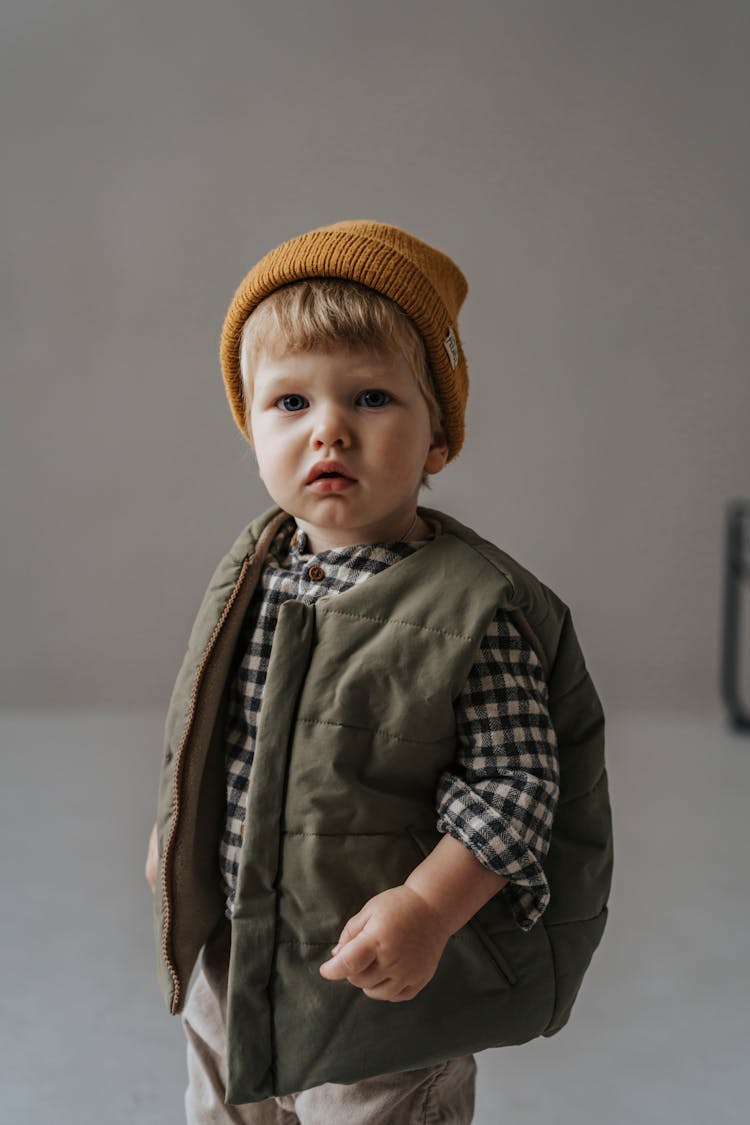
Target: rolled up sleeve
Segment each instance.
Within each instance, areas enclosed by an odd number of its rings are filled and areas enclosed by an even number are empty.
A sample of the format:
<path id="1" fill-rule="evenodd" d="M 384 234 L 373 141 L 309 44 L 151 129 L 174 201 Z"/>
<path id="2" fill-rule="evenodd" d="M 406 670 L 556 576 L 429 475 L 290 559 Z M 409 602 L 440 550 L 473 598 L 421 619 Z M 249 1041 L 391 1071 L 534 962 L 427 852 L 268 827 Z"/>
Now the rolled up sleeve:
<path id="1" fill-rule="evenodd" d="M 498 611 L 482 642 L 466 682 L 455 704 L 458 746 L 456 762 L 440 774 L 436 795 L 439 831 L 451 834 L 469 849 L 483 865 L 510 880 L 501 892 L 507 897 L 515 921 L 522 930 L 529 931 L 549 904 L 550 890 L 542 865 L 549 848 L 553 819 L 559 795 L 559 764 L 557 740 L 549 715 L 547 687 L 540 659 L 504 609 Z"/>

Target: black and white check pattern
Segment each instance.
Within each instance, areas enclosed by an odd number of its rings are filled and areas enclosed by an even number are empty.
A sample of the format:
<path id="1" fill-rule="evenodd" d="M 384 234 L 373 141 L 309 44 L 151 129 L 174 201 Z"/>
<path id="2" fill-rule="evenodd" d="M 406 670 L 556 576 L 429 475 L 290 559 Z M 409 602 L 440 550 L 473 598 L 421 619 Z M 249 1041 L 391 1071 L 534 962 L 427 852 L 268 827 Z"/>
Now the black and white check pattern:
<path id="1" fill-rule="evenodd" d="M 457 750 L 455 765 L 441 773 L 436 793 L 437 828 L 459 840 L 487 867 L 511 880 L 503 890 L 519 928 L 529 931 L 549 902 L 549 887 L 541 865 L 548 850 L 553 816 L 559 795 L 559 767 L 556 736 L 547 710 L 547 688 L 539 658 L 520 634 L 506 612 L 499 609 L 478 650 L 476 661 L 456 702 Z M 227 916 L 232 914 L 247 795 L 259 714 L 279 605 L 291 598 L 309 604 L 349 589 L 424 546 L 426 541 L 395 542 L 349 546 L 305 555 L 305 537 L 291 517 L 278 529 L 246 618 L 233 669 L 225 738 L 225 762 L 227 793 L 226 827 L 220 848 L 220 862 L 227 898 Z M 324 574 L 314 581 L 308 571 L 316 564 Z"/>

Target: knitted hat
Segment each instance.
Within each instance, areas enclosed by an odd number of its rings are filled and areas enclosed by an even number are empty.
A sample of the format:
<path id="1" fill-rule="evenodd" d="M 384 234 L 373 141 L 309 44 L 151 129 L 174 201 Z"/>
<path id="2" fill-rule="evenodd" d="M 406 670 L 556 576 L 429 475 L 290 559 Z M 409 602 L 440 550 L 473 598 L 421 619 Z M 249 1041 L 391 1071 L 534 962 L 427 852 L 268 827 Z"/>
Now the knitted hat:
<path id="1" fill-rule="evenodd" d="M 240 340 L 245 321 L 257 305 L 272 292 L 288 284 L 305 278 L 330 277 L 360 282 L 394 301 L 413 320 L 424 341 L 437 396 L 443 411 L 450 462 L 463 445 L 465 408 L 468 390 L 467 366 L 457 330 L 457 315 L 468 290 L 466 279 L 452 260 L 442 252 L 397 227 L 373 221 L 343 221 L 299 235 L 272 250 L 253 267 L 238 287 L 225 319 L 221 335 L 220 358 L 227 395 L 234 417 L 245 437 L 245 409 L 240 366 Z"/>

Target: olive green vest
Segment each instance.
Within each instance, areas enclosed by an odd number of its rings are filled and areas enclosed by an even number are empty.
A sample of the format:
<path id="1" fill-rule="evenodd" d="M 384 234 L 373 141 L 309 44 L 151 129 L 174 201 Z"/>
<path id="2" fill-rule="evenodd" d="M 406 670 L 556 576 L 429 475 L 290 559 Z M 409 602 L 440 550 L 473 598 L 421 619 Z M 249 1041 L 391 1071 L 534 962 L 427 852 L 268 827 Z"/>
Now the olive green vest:
<path id="1" fill-rule="evenodd" d="M 442 535 L 365 582 L 310 606 L 290 599 L 280 607 L 258 726 L 232 925 L 228 991 L 228 1102 L 236 1104 L 299 1091 L 326 1082 L 351 1083 L 372 1075 L 432 1065 L 447 1058 L 554 1034 L 564 1026 L 606 922 L 612 869 L 612 827 L 604 753 L 604 716 L 565 604 L 517 561 L 441 511 L 420 508 L 420 514 L 441 524 Z M 439 774 L 456 758 L 454 705 L 496 609 L 503 606 L 539 656 L 548 679 L 550 712 L 560 751 L 561 791 L 545 868 L 552 896 L 543 917 L 526 933 L 519 928 L 501 891 L 449 940 L 434 977 L 413 1000 L 396 1004 L 372 999 L 347 981 L 326 981 L 318 972 L 347 919 L 375 894 L 400 884 L 437 843 L 435 791 Z M 158 818 L 160 877 L 154 906 L 160 985 L 170 1012 L 180 1012 L 197 955 L 225 912 L 218 857 L 225 814 L 223 734 L 232 659 L 244 615 L 274 534 L 287 514 L 274 507 L 249 525 L 217 568 L 196 619 L 168 710 Z"/>

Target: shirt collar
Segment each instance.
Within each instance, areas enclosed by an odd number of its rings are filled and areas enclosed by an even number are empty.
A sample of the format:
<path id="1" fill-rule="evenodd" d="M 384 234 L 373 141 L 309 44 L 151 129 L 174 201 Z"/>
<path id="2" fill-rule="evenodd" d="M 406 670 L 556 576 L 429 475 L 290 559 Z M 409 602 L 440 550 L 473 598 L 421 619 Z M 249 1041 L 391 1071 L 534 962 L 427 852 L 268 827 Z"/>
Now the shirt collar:
<path id="1" fill-rule="evenodd" d="M 311 554 L 308 548 L 308 536 L 296 523 L 293 517 L 290 517 L 291 521 L 290 528 L 292 532 L 288 548 L 290 556 L 297 560 L 303 557 Z M 427 520 L 435 534 L 431 537 L 437 537 L 443 529 L 439 525 L 435 525 L 433 521 Z M 355 545 L 350 548 L 352 551 L 361 550 L 369 545 Z M 344 552 L 347 548 L 336 549 Z M 374 544 L 370 546 L 376 547 L 379 544 Z"/>
<path id="2" fill-rule="evenodd" d="M 294 523 L 294 532 L 291 538 L 290 545 L 290 553 L 296 558 L 309 553 L 307 550 L 307 534 L 301 529 Z"/>

